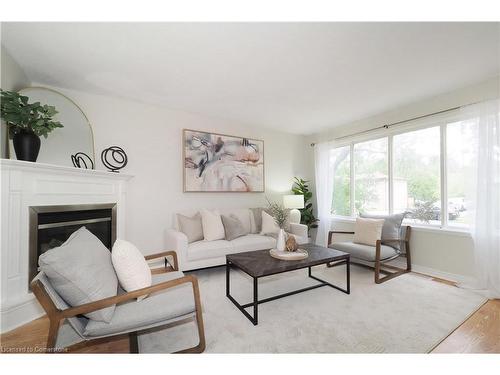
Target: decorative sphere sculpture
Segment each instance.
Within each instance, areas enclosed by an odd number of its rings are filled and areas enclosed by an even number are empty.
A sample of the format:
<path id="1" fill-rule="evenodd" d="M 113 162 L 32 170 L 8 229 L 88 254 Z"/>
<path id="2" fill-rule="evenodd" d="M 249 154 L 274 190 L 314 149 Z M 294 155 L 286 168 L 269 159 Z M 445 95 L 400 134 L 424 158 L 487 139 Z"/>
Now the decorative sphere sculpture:
<path id="1" fill-rule="evenodd" d="M 101 154 L 101 160 L 104 166 L 112 172 L 117 172 L 121 169 L 127 165 L 128 160 L 127 156 L 125 152 L 121 147 L 116 146 L 112 146 L 103 150 Z"/>

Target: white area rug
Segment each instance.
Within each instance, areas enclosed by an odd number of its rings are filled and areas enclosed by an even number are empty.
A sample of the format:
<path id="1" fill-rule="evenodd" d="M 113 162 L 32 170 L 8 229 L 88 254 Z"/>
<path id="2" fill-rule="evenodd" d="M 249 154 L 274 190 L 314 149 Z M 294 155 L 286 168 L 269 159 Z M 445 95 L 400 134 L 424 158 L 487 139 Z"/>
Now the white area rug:
<path id="1" fill-rule="evenodd" d="M 259 305 L 259 323 L 256 327 L 225 297 L 225 272 L 224 267 L 194 272 L 199 279 L 204 313 L 207 353 L 424 353 L 429 351 L 483 304 L 487 300 L 476 293 L 433 281 L 413 274 L 406 274 L 379 285 L 373 283 L 373 271 L 352 265 L 351 270 L 351 294 L 348 295 L 327 286 Z M 175 327 L 141 334 L 139 338 L 140 353 L 168 353 L 198 344 L 195 322 Z M 259 279 L 259 299 L 312 285 L 316 282 L 307 277 L 307 269 Z M 241 304 L 252 301 L 252 280 L 242 272 L 231 271 L 231 293 Z M 319 266 L 314 269 L 313 274 L 341 286 L 345 283 L 345 267 L 329 268 Z"/>

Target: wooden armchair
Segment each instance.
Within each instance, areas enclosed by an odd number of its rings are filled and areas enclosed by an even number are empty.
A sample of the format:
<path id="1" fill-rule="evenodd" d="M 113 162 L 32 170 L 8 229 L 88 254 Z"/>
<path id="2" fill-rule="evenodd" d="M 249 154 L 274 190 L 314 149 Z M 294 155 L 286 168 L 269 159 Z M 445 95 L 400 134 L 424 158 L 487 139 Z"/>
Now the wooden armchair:
<path id="1" fill-rule="evenodd" d="M 39 273 L 31 284 L 32 291 L 48 315 L 50 324 L 47 342 L 47 352 L 53 352 L 59 329 L 66 319 L 81 338 L 87 341 L 128 334 L 130 339 L 130 353 L 138 353 L 137 332 L 142 330 L 160 326 L 171 326 L 194 318 L 197 322 L 199 343 L 194 347 L 183 350 L 176 353 L 202 353 L 205 348 L 205 339 L 199 288 L 197 278 L 192 275 L 183 275 L 178 269 L 177 254 L 173 251 L 167 251 L 156 254 L 145 256 L 146 261 L 165 257 L 165 268 L 152 270 L 153 275 L 161 275 L 154 277 L 163 281 L 148 287 L 73 307 L 68 306 L 52 287 L 48 279 L 43 273 Z M 164 321 L 149 321 L 147 316 L 140 317 L 143 321 L 139 324 L 127 325 L 127 321 L 114 322 L 114 317 L 109 324 L 98 322 L 93 325 L 98 325 L 96 329 L 89 331 L 90 321 L 82 315 L 105 308 L 116 304 L 115 317 L 121 303 L 133 300 L 146 294 L 150 295 L 144 300 L 136 303 L 135 307 L 148 300 L 148 308 L 152 306 L 157 308 L 156 312 L 164 313 Z M 179 299 L 172 298 L 165 304 L 165 295 L 168 299 L 168 293 L 177 293 L 173 297 L 182 297 L 185 307 L 183 315 L 177 316 L 167 307 Z M 70 351 L 82 346 L 81 342 L 66 348 L 65 351 Z M 134 311 L 134 306 L 129 304 L 127 314 Z M 99 324 L 106 325 L 106 329 L 99 332 Z M 191 284 L 191 288 L 177 288 L 186 284 Z M 173 266 L 166 258 L 173 257 Z"/>
<path id="2" fill-rule="evenodd" d="M 356 264 L 374 269 L 374 277 L 375 283 L 379 284 L 411 271 L 411 257 L 410 244 L 411 226 L 402 226 L 402 238 L 394 239 L 385 238 L 377 241 L 374 247 L 365 245 L 356 244 L 352 242 L 344 242 L 334 243 L 333 238 L 334 234 L 354 234 L 354 232 L 346 231 L 330 231 L 328 237 L 328 247 L 351 253 L 351 264 Z M 406 268 L 401 268 L 386 264 L 385 263 L 395 259 L 400 256 L 406 256 Z M 400 248 L 405 250 L 405 252 L 383 244 L 389 242 L 399 242 Z M 356 262 L 356 259 L 373 264 L 373 267 L 364 263 Z M 392 272 L 382 268 L 382 267 L 393 270 Z M 380 273 L 387 276 L 381 277 Z M 335 265 L 327 265 L 331 267 Z"/>

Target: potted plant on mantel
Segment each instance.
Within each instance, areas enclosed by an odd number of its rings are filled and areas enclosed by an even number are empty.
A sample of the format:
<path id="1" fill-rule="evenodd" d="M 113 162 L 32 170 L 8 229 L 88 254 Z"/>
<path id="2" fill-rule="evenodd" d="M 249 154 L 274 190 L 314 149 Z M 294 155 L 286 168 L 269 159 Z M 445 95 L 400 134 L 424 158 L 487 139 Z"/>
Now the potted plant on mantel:
<path id="1" fill-rule="evenodd" d="M 52 119 L 58 113 L 54 106 L 44 105 L 40 104 L 40 102 L 28 103 L 29 98 L 16 92 L 1 90 L 1 117 L 5 122 L 8 127 L 9 136 L 13 141 L 14 149 L 18 160 L 35 162 L 38 156 L 41 142 L 40 136 L 47 138 L 48 134 L 57 128 L 61 128 L 64 126 L 59 122 Z"/>

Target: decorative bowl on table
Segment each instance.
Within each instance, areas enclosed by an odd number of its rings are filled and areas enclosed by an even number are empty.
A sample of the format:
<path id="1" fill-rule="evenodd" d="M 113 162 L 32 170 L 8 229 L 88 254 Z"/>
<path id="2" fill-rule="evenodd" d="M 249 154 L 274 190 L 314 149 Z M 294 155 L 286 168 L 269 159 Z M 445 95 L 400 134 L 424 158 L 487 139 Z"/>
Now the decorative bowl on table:
<path id="1" fill-rule="evenodd" d="M 296 249 L 298 250 L 292 252 L 288 251 L 282 251 L 275 249 L 271 249 L 269 252 L 272 257 L 277 259 L 284 260 L 302 260 L 307 258 L 308 257 L 308 253 L 306 250 L 302 249 Z"/>

